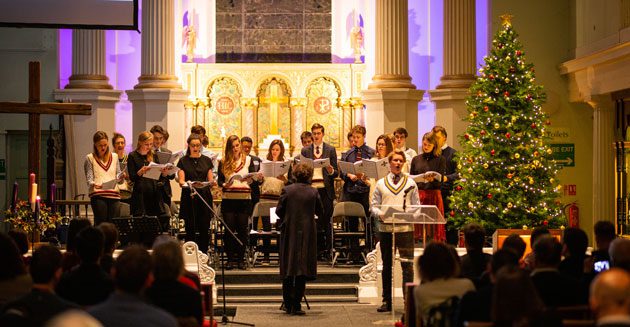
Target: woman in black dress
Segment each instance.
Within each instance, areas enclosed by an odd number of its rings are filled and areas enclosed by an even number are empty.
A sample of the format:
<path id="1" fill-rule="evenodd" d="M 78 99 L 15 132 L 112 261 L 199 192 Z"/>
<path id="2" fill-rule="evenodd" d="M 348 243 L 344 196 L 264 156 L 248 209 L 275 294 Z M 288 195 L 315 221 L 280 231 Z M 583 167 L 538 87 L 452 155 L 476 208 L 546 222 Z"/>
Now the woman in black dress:
<path id="1" fill-rule="evenodd" d="M 127 165 L 129 177 L 134 185 L 131 197 L 131 216 L 154 216 L 159 217 L 165 214 L 163 210 L 163 198 L 157 184 L 158 180 L 151 179 L 143 176 L 149 169 L 148 165 L 152 162 L 158 163 L 157 156 L 154 155 L 151 149 L 153 142 L 153 136 L 149 131 L 144 131 L 138 136 L 137 149 L 128 155 L 128 161 Z M 164 169 L 161 174 L 166 175 L 166 169 Z"/>
<path id="2" fill-rule="evenodd" d="M 202 137 L 198 134 L 191 134 L 187 140 L 188 148 L 185 156 L 180 159 L 177 166 L 180 170 L 178 172 L 178 182 L 182 189 L 180 207 L 180 216 L 185 220 L 186 238 L 187 241 L 193 241 L 197 243 L 200 251 L 207 254 L 209 243 L 209 237 L 208 233 L 209 229 L 211 213 L 208 208 L 199 197 L 200 194 L 208 204 L 212 205 L 211 185 L 213 184 L 212 161 L 209 157 L 201 155 L 202 145 Z M 198 194 L 191 195 L 191 190 L 188 182 L 192 182 L 192 187 L 194 187 Z"/>

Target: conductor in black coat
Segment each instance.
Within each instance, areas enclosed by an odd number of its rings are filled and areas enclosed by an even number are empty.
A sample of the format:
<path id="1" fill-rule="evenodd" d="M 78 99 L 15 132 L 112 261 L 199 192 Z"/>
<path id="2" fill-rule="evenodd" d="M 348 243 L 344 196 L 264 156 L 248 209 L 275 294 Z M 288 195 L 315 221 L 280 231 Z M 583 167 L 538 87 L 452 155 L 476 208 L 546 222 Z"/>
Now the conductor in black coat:
<path id="1" fill-rule="evenodd" d="M 281 234 L 279 248 L 280 274 L 283 279 L 283 298 L 286 312 L 295 315 L 303 315 L 300 302 L 304 295 L 306 280 L 315 280 L 317 273 L 317 227 L 315 216 L 323 217 L 323 206 L 317 189 L 313 188 L 310 184 L 313 174 L 313 169 L 305 164 L 297 164 L 293 170 L 296 183 L 286 186 L 283 190 L 276 208 L 276 213 L 279 217 L 278 224 Z"/>

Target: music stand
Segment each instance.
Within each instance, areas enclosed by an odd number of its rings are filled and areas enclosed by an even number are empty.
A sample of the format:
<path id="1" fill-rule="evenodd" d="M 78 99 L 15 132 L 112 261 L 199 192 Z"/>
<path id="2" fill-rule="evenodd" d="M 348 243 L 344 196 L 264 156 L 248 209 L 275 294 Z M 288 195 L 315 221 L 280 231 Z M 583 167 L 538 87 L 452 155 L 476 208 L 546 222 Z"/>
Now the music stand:
<path id="1" fill-rule="evenodd" d="M 118 230 L 122 244 L 126 244 L 133 243 L 142 244 L 149 248 L 151 247 L 154 240 L 161 232 L 161 226 L 157 216 L 140 216 L 136 217 L 124 217 L 111 219 Z"/>
<path id="2" fill-rule="evenodd" d="M 376 321 L 375 324 L 387 324 L 385 325 L 395 324 L 397 321 L 395 317 L 395 293 L 394 270 L 396 259 L 396 245 L 395 241 L 396 237 L 396 225 L 412 225 L 419 224 L 424 226 L 428 225 L 445 224 L 446 222 L 440 210 L 434 205 L 381 205 L 376 207 L 380 209 L 383 215 L 388 218 L 383 219 L 382 223 L 392 225 L 392 256 L 391 291 L 392 301 L 391 320 Z M 426 228 L 423 228 L 423 248 L 425 247 L 426 237 Z M 399 258 L 401 262 L 408 259 Z M 411 296 L 409 293 L 407 296 Z"/>

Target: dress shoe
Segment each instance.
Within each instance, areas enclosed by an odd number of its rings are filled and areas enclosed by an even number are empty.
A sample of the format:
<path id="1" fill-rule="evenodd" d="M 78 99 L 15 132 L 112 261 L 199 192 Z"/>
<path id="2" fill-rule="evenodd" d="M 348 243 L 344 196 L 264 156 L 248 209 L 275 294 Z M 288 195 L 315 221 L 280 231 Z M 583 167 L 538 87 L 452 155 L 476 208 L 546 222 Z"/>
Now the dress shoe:
<path id="1" fill-rule="evenodd" d="M 292 315 L 301 316 L 305 315 L 305 311 L 304 311 L 300 309 L 299 310 L 295 310 L 291 311 L 291 313 Z"/>
<path id="2" fill-rule="evenodd" d="M 390 312 L 392 309 L 391 303 L 385 302 L 383 302 L 381 306 L 378 309 L 377 307 L 377 312 Z"/>

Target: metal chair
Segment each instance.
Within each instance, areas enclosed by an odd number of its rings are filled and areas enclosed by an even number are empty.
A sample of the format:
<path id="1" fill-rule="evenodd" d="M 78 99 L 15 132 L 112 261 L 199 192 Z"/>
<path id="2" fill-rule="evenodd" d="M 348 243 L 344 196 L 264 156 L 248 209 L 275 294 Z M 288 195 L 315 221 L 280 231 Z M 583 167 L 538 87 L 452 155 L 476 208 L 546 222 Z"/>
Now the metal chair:
<path id="1" fill-rule="evenodd" d="M 354 250 L 360 250 L 364 261 L 367 262 L 364 251 L 369 245 L 370 222 L 366 216 L 363 206 L 356 202 L 346 201 L 337 203 L 334 208 L 331 221 L 331 236 L 333 247 L 333 255 L 332 266 L 334 266 L 341 252 L 344 251 L 350 253 Z M 347 227 L 347 217 L 357 217 L 359 222 L 363 221 L 364 231 L 349 231 Z M 358 249 L 352 249 L 352 239 L 357 239 Z M 334 245 L 340 242 L 342 246 L 336 247 Z M 360 245 L 361 239 L 364 241 L 364 245 Z M 347 246 L 342 245 L 347 240 Z"/>
<path id="2" fill-rule="evenodd" d="M 270 217 L 270 209 L 277 206 L 277 202 L 271 201 L 263 201 L 256 203 L 249 221 L 250 229 L 248 244 L 248 257 L 251 267 L 254 267 L 258 258 L 259 252 L 278 252 L 277 246 L 279 238 L 279 232 L 273 229 L 273 223 L 271 231 L 258 231 L 257 226 L 253 226 L 254 217 L 261 219 Z M 270 245 L 275 238 L 276 246 Z M 264 246 L 265 240 L 268 240 L 268 246 Z M 263 244 L 261 247 L 258 243 L 263 240 Z"/>

